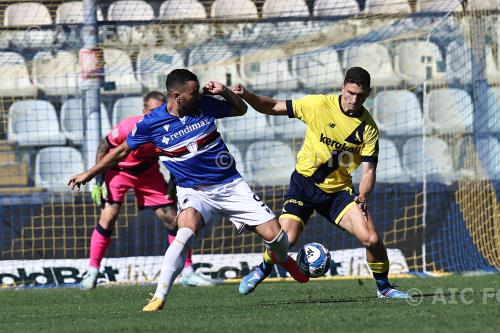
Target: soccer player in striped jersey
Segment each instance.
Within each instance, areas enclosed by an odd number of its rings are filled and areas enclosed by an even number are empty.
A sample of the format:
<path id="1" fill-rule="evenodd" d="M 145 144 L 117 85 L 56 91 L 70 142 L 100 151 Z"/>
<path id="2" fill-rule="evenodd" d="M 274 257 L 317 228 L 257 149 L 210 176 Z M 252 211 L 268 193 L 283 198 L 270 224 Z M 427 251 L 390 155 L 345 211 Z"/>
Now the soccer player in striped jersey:
<path id="1" fill-rule="evenodd" d="M 378 235 L 371 215 L 368 210 L 368 199 L 375 185 L 379 148 L 379 131 L 369 112 L 362 106 L 370 92 L 370 74 L 361 67 L 353 67 L 346 72 L 341 95 L 309 95 L 296 100 L 276 100 L 269 97 L 256 95 L 248 91 L 240 83 L 234 86 L 232 90 L 260 113 L 276 116 L 286 116 L 299 119 L 307 125 L 306 133 L 303 145 L 297 156 L 296 170 L 292 174 L 279 222 L 288 235 L 290 245 L 294 245 L 314 210 L 337 226 L 355 236 L 365 246 L 367 262 L 372 271 L 376 283 L 378 298 L 408 298 L 407 293 L 400 291 L 390 284 L 388 279 L 389 265 L 386 248 Z M 264 261 L 242 280 L 239 293 L 247 294 L 253 291 L 258 284 L 270 274 L 274 260 L 265 254 Z M 363 170 L 363 174 L 358 195 L 353 188 L 351 174 L 361 163 Z"/>
<path id="2" fill-rule="evenodd" d="M 168 231 L 168 242 L 172 242 L 177 231 L 175 189 L 172 181 L 168 188 L 159 170 L 158 158 L 152 144 L 146 144 L 131 153 L 123 160 L 104 174 L 98 175 L 92 191 L 92 198 L 94 202 L 102 207 L 100 219 L 92 234 L 90 244 L 90 262 L 89 267 L 80 284 L 83 289 L 89 290 L 96 287 L 101 262 L 112 240 L 112 233 L 120 212 L 121 206 L 128 191 L 133 188 L 139 209 L 149 208 L 153 209 Z M 161 105 L 167 100 L 161 92 L 153 91 L 145 95 L 143 99 L 144 105 L 142 115 L 133 116 L 123 120 L 114 126 L 99 146 L 96 158 L 97 163 L 107 154 L 125 141 L 128 134 L 142 117 Z M 220 280 L 213 280 L 202 274 L 196 274 L 192 267 L 192 253 L 188 251 L 182 275 L 182 283 L 186 286 L 209 286 L 220 284 Z"/>
<path id="3" fill-rule="evenodd" d="M 211 219 L 215 212 L 226 217 L 241 231 L 248 229 L 262 237 L 274 260 L 283 266 L 298 282 L 307 282 L 309 278 L 300 272 L 295 261 L 287 255 L 288 247 L 288 237 L 280 226 L 273 213 L 249 187 L 236 169 L 234 160 L 217 130 L 215 118 L 240 116 L 246 113 L 247 107 L 244 101 L 221 83 L 211 81 L 203 87 L 203 94 L 200 93 L 200 86 L 196 75 L 185 69 L 176 69 L 168 74 L 166 82 L 168 101 L 139 121 L 123 143 L 86 172 L 71 177 L 68 183 L 72 189 L 79 188 L 98 174 L 112 167 L 132 151 L 145 144 L 152 143 L 165 166 L 176 179 L 178 200 L 178 215 L 177 219 L 179 227 L 175 240 L 166 251 L 162 265 L 156 292 L 143 311 L 157 311 L 162 309 L 176 277 L 182 269 L 187 251 L 192 245 L 196 235 Z"/>

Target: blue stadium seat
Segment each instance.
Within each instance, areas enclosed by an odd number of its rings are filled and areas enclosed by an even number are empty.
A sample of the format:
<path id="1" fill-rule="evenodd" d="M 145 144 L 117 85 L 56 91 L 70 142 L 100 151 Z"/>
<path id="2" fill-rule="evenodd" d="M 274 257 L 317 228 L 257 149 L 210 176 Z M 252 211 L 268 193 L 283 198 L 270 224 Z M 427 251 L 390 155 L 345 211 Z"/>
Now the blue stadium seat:
<path id="1" fill-rule="evenodd" d="M 74 175 L 84 171 L 84 164 L 82 154 L 74 148 L 70 147 L 49 147 L 41 149 L 37 154 L 35 162 L 35 186 L 47 189 L 51 191 L 68 191 L 70 190 L 67 184 L 68 179 Z"/>
<path id="2" fill-rule="evenodd" d="M 471 83 L 472 77 L 471 49 L 465 44 L 460 40 L 456 40 L 451 42 L 448 46 L 446 50 L 446 77 L 448 82 L 452 83 L 456 81 L 462 84 L 466 84 Z"/>
<path id="3" fill-rule="evenodd" d="M 184 59 L 182 53 L 174 49 L 163 47 L 157 47 L 153 48 L 145 48 L 140 51 L 137 58 L 137 68 L 136 73 L 142 84 L 151 90 L 165 89 L 166 76 L 171 70 L 184 67 Z"/>
<path id="4" fill-rule="evenodd" d="M 112 116 L 112 126 L 114 126 L 120 122 L 120 121 L 133 116 L 141 115 L 143 108 L 143 102 L 142 97 L 138 96 L 139 97 L 126 97 L 118 99 L 115 103 L 113 107 Z"/>
<path id="5" fill-rule="evenodd" d="M 288 185 L 291 175 L 295 168 L 295 158 L 291 149 L 287 144 L 279 141 L 260 141 L 251 144 L 248 148 L 245 159 L 246 165 L 246 172 L 248 173 L 250 182 L 257 185 Z"/>
<path id="6" fill-rule="evenodd" d="M 351 67 L 359 66 L 365 68 L 370 73 L 371 77 L 372 86 L 385 86 L 398 85 L 401 80 L 394 70 L 389 52 L 384 45 L 377 43 L 370 44 L 365 44 L 348 48 L 344 52 L 343 60 L 344 68 L 346 70 Z"/>
<path id="7" fill-rule="evenodd" d="M 491 179 L 500 180 L 500 142 L 496 138 L 491 136 L 487 139 L 480 140 L 479 145 L 487 146 L 488 152 L 488 161 L 482 161 L 483 165 L 486 169 L 490 178 Z"/>
<path id="8" fill-rule="evenodd" d="M 320 90 L 326 90 L 330 91 L 336 87 L 340 87 L 340 85 L 343 81 L 344 75 L 338 53 L 333 49 L 323 49 L 309 50 L 307 52 L 301 53 L 292 57 L 292 63 L 295 67 L 295 71 L 298 79 L 307 89 Z"/>
<path id="9" fill-rule="evenodd" d="M 32 63 L 33 66 L 32 71 L 33 82 L 39 89 L 43 90 L 46 95 L 76 95 L 80 93 L 80 80 L 79 76 L 80 70 L 79 60 L 77 54 L 69 51 L 59 51 L 54 54 L 52 52 L 44 51 L 36 54 Z"/>
<path id="10" fill-rule="evenodd" d="M 373 113 L 380 130 L 391 136 L 416 135 L 422 134 L 422 130 L 424 123 L 420 104 L 415 94 L 406 90 L 387 90 L 377 93 L 374 100 L 374 109 Z"/>
<path id="11" fill-rule="evenodd" d="M 449 184 L 456 179 L 456 175 L 450 149 L 447 143 L 443 139 L 431 137 L 426 137 L 425 144 L 425 157 L 424 154 L 424 141 L 422 137 L 410 138 L 403 146 L 403 163 L 404 167 L 413 180 L 421 183 L 424 179 L 424 170 L 425 172 L 427 181 L 434 182 L 439 182 Z"/>
<path id="12" fill-rule="evenodd" d="M 230 143 L 232 142 L 243 141 L 252 142 L 258 139 L 270 140 L 274 139 L 275 134 L 273 129 L 269 124 L 267 120 L 266 115 L 259 113 L 248 104 L 248 111 L 244 116 L 238 117 L 223 118 L 218 121 L 218 128 L 225 141 Z"/>
<path id="13" fill-rule="evenodd" d="M 8 140 L 22 146 L 34 146 L 57 145 L 65 144 L 66 140 L 59 128 L 59 122 L 57 118 L 56 110 L 52 104 L 46 101 L 40 100 L 21 100 L 13 103 L 9 108 L 8 121 Z"/>
<path id="14" fill-rule="evenodd" d="M 83 102 L 80 98 L 72 98 L 74 99 L 69 99 L 64 102 L 61 108 L 60 120 L 61 124 L 61 129 L 65 136 L 75 144 L 83 144 L 84 136 L 84 130 L 86 122 L 84 117 Z M 105 106 L 101 102 L 101 136 L 105 137 L 111 128 L 109 117 Z"/>
<path id="15" fill-rule="evenodd" d="M 280 137 L 287 140 L 294 139 L 301 139 L 305 137 L 306 129 L 306 125 L 301 121 L 297 119 L 291 119 L 287 116 L 269 116 L 270 123 L 276 134 L 282 136 Z M 281 93 L 274 96 L 273 98 L 280 100 L 290 100 L 299 99 L 307 94 L 304 92 L 297 92 L 295 93 Z"/>
<path id="16" fill-rule="evenodd" d="M 0 96 L 7 96 L 11 97 L 24 96 L 32 96 L 36 95 L 36 89 L 31 82 L 26 64 L 24 59 L 20 54 L 13 52 L 0 52 Z"/>
<path id="17" fill-rule="evenodd" d="M 369 15 L 374 15 L 395 14 L 411 14 L 411 7 L 408 0 L 367 0 L 365 3 L 365 13 Z"/>
<path id="18" fill-rule="evenodd" d="M 463 133 L 470 133 L 472 129 L 473 117 L 473 106 L 472 101 L 468 93 L 464 90 L 452 88 L 445 88 L 441 89 L 436 89 L 429 92 L 424 103 L 427 103 L 428 117 L 429 125 L 440 133 L 442 134 Z"/>

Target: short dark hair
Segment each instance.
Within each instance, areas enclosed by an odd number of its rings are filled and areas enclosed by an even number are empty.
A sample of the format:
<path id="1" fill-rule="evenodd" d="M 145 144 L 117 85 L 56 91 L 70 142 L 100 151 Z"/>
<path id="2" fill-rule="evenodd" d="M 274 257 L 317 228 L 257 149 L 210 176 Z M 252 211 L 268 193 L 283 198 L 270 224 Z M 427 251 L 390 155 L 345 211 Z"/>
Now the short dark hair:
<path id="1" fill-rule="evenodd" d="M 148 93 L 143 97 L 143 101 L 145 104 L 148 100 L 153 99 L 157 100 L 161 102 L 165 102 L 167 99 L 165 95 L 158 91 L 152 91 Z"/>
<path id="2" fill-rule="evenodd" d="M 344 81 L 344 84 L 352 83 L 356 84 L 361 87 L 368 89 L 370 88 L 371 81 L 370 74 L 364 69 L 360 67 L 352 67 L 347 70 Z"/>
<path id="3" fill-rule="evenodd" d="M 186 69 L 173 69 L 167 76 L 166 83 L 166 87 L 169 92 L 173 90 L 177 89 L 181 86 L 185 85 L 188 81 L 194 81 L 198 82 L 198 79 L 196 75 L 190 71 Z"/>

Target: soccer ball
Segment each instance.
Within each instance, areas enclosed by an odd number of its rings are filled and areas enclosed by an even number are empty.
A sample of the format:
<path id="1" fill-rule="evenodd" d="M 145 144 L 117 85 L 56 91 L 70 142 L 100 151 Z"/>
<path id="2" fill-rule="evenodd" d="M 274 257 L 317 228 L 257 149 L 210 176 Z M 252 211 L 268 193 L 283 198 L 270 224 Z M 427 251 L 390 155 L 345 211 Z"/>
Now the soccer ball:
<path id="1" fill-rule="evenodd" d="M 306 275 L 314 278 L 324 276 L 330 267 L 331 257 L 329 250 L 321 244 L 317 243 L 308 243 L 303 246 L 299 251 L 297 255 L 297 263 L 301 272 Z"/>

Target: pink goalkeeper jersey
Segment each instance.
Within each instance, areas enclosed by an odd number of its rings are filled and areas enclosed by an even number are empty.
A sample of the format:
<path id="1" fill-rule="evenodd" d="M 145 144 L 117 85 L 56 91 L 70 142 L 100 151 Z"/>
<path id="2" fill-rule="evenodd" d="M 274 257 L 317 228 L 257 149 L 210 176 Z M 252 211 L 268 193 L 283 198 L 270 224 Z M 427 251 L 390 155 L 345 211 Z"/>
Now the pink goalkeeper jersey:
<path id="1" fill-rule="evenodd" d="M 133 151 L 122 161 L 118 164 L 116 168 L 134 175 L 138 175 L 144 173 L 146 170 L 151 171 L 154 169 L 159 170 L 158 158 L 153 145 L 149 143 L 144 145 Z M 107 142 L 111 148 L 111 150 L 123 143 L 138 121 L 142 119 L 144 115 L 138 115 L 123 120 L 113 127 L 106 137 Z"/>

